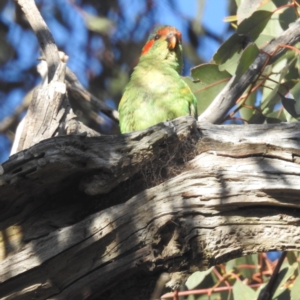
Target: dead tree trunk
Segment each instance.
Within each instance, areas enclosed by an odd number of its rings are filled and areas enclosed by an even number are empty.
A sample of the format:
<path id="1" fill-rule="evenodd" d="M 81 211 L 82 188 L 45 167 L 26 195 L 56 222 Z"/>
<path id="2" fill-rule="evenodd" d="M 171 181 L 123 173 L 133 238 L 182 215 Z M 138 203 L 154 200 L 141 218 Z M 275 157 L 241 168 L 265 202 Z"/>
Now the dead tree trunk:
<path id="1" fill-rule="evenodd" d="M 126 135 L 104 136 L 89 138 L 81 136 L 64 136 L 46 140 L 13 156 L 3 164 L 0 192 L 1 205 L 0 222 L 2 232 L 0 275 L 0 297 L 11 299 L 103 299 L 125 299 L 144 294 L 150 296 L 156 278 L 164 271 L 170 274 L 168 285 L 173 288 L 182 282 L 189 273 L 242 255 L 272 250 L 298 250 L 300 229 L 300 168 L 299 164 L 300 148 L 299 137 L 300 123 L 272 125 L 223 126 L 196 123 L 192 118 L 180 118 L 171 123 L 158 125 L 147 130 Z"/>

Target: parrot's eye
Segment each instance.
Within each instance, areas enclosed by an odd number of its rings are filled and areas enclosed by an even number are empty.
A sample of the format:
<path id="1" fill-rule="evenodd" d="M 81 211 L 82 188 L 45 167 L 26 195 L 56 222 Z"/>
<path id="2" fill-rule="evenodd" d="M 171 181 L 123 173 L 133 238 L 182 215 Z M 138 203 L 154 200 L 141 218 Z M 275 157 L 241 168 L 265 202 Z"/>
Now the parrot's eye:
<path id="1" fill-rule="evenodd" d="M 156 34 L 154 38 L 154 40 L 158 40 L 161 36 L 158 34 Z"/>

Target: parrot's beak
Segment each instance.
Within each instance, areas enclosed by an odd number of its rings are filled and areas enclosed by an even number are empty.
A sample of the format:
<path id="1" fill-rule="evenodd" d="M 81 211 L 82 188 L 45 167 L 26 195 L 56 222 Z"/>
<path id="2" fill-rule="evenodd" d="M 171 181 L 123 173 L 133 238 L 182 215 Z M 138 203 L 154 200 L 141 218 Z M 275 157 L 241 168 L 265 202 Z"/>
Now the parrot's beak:
<path id="1" fill-rule="evenodd" d="M 182 38 L 175 33 L 170 33 L 167 38 L 168 44 L 168 48 L 171 50 L 175 49 L 176 46 L 179 41 L 180 43 L 180 38 Z"/>

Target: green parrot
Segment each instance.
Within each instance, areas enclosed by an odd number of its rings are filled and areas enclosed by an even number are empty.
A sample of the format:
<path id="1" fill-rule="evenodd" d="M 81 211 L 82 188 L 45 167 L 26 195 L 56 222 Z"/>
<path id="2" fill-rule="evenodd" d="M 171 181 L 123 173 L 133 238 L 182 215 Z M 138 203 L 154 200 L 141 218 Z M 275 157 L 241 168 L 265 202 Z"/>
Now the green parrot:
<path id="1" fill-rule="evenodd" d="M 183 67 L 182 48 L 182 37 L 180 32 L 175 28 L 171 26 L 161 26 L 151 33 L 142 51 L 139 61 L 132 74 L 129 82 L 126 87 L 118 108 L 121 133 L 126 133 L 144 129 L 154 125 L 160 122 L 171 120 L 180 116 L 190 115 L 197 118 L 197 99 L 191 91 L 189 87 L 180 76 Z"/>

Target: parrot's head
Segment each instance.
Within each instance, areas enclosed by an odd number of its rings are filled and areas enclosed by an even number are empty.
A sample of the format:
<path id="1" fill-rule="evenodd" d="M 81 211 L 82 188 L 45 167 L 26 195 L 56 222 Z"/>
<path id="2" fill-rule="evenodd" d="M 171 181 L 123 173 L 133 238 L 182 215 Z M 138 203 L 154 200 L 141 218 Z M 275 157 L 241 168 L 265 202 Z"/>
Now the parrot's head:
<path id="1" fill-rule="evenodd" d="M 183 63 L 182 52 L 182 37 L 181 32 L 174 27 L 166 25 L 165 26 L 161 26 L 155 29 L 150 35 L 147 42 L 143 48 L 141 55 L 141 59 L 145 58 L 156 59 L 154 60 L 168 63 L 180 73 L 182 72 Z"/>

